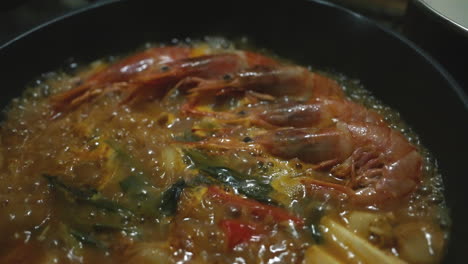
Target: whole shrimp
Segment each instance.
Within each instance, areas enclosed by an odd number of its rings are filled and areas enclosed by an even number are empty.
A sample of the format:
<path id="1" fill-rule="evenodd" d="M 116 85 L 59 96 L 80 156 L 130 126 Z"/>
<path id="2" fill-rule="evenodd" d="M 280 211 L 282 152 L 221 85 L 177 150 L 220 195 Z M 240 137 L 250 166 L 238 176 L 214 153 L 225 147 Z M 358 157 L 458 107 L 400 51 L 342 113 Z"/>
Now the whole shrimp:
<path id="1" fill-rule="evenodd" d="M 229 112 L 220 112 L 212 113 L 211 116 L 215 117 L 226 123 L 236 123 L 249 124 L 270 129 L 281 127 L 294 127 L 298 128 L 309 127 L 325 127 L 335 124 L 337 120 L 358 121 L 362 121 L 369 123 L 380 124 L 384 122 L 383 117 L 377 113 L 351 101 L 344 98 L 338 97 L 334 96 L 328 97 L 317 97 L 313 96 L 308 102 L 298 102 L 293 100 L 286 103 L 280 103 L 260 104 L 252 107 L 242 108 L 242 116 L 238 115 L 239 109 Z"/>
<path id="2" fill-rule="evenodd" d="M 269 124 L 281 127 L 287 126 L 296 127 L 324 127 L 331 124 L 336 120 L 357 121 L 363 121 L 367 123 L 379 124 L 384 122 L 383 117 L 379 114 L 362 106 L 344 98 L 318 97 L 319 98 L 314 98 L 305 103 L 298 103 L 294 102 L 289 104 L 274 106 L 271 109 L 265 110 L 256 115 L 256 118 L 260 119 L 269 123 Z"/>
<path id="3" fill-rule="evenodd" d="M 192 57 L 193 51 L 191 47 L 167 47 L 153 48 L 120 61 L 96 73 L 84 81 L 84 83 L 66 92 L 51 97 L 55 112 L 63 112 L 72 109 L 97 96 L 116 90 L 125 92 L 127 96 L 122 103 L 127 103 L 137 98 L 149 98 L 160 97 L 172 88 L 183 88 L 189 92 L 189 99 L 183 108 L 188 114 L 201 99 L 210 96 L 215 96 L 232 92 L 239 92 L 252 91 L 258 98 L 271 98 L 271 96 L 288 95 L 304 98 L 308 98 L 311 94 L 320 95 L 326 95 L 335 94 L 342 97 L 342 91 L 337 83 L 321 75 L 313 73 L 302 67 L 285 65 L 263 55 L 247 51 L 236 51 L 200 54 Z"/>
<path id="4" fill-rule="evenodd" d="M 416 148 L 399 132 L 389 127 L 379 114 L 346 99 L 336 100 L 319 98 L 313 103 L 306 105 L 297 105 L 289 110 L 283 109 L 272 110 L 270 115 L 264 113 L 260 118 L 277 126 L 284 127 L 269 131 L 255 139 L 265 150 L 275 156 L 287 159 L 296 158 L 308 163 L 315 164 L 317 169 L 328 169 L 331 174 L 345 180 L 344 186 L 316 180 L 303 180 L 304 185 L 314 185 L 313 189 L 322 189 L 327 188 L 347 194 L 355 205 L 376 208 L 383 208 L 397 203 L 415 190 L 421 180 L 422 168 L 422 158 Z"/>
<path id="5" fill-rule="evenodd" d="M 150 48 L 144 51 L 123 59 L 103 69 L 99 70 L 86 79 L 83 83 L 72 89 L 53 96 L 51 100 L 54 110 L 57 113 L 69 110 L 74 108 L 111 88 L 112 84 L 128 81 L 151 70 L 161 69 L 163 65 L 180 59 L 189 57 L 190 51 L 189 47 L 177 46 L 172 47 L 158 47 Z"/>
<path id="6" fill-rule="evenodd" d="M 203 115 L 209 115 L 213 114 L 194 110 L 199 101 L 207 96 L 216 96 L 238 92 L 243 93 L 261 100 L 272 101 L 277 97 L 287 96 L 293 100 L 306 101 L 318 97 L 335 97 L 339 98 L 344 97 L 343 91 L 337 82 L 320 74 L 312 72 L 305 68 L 300 66 L 294 66 L 276 63 L 267 65 L 254 65 L 254 66 L 229 75 L 222 80 L 200 80 L 195 87 L 189 90 L 189 100 L 187 104 L 182 107 L 184 111 L 192 114 Z"/>
<path id="7" fill-rule="evenodd" d="M 215 91 L 217 95 L 238 91 L 244 91 L 248 90 L 275 96 L 286 96 L 290 95 L 305 98 L 311 98 L 312 95 L 317 96 L 330 96 L 334 95 L 341 96 L 342 94 L 341 88 L 334 81 L 316 73 L 311 72 L 307 69 L 299 66 L 279 65 L 254 65 L 256 66 L 235 73 L 224 80 L 219 80 L 202 82 L 188 92 L 193 93 L 198 93 L 202 94 L 208 92 Z"/>
<path id="8" fill-rule="evenodd" d="M 151 48 L 142 52 L 119 61 L 93 74 L 81 84 L 70 90 L 52 97 L 51 99 L 55 112 L 62 112 L 72 109 L 97 96 L 116 90 L 127 92 L 128 96 L 124 99 L 124 103 L 139 97 L 159 97 L 172 88 L 190 84 L 195 80 L 205 80 L 221 79 L 229 74 L 237 72 L 252 65 L 275 64 L 273 60 L 255 53 L 238 51 L 227 53 L 211 54 L 211 49 L 201 53 L 194 48 L 183 46 L 176 46 L 172 47 L 161 47 Z"/>

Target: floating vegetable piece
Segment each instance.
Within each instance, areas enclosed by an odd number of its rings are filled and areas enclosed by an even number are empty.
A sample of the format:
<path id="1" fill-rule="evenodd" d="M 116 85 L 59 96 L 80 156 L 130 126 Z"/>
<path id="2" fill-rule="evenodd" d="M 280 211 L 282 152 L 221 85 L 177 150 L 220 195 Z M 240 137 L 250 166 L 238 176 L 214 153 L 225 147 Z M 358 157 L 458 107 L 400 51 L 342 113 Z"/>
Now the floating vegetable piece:
<path id="1" fill-rule="evenodd" d="M 158 161 L 161 169 L 164 173 L 165 177 L 169 179 L 174 179 L 174 180 L 182 178 L 182 176 L 186 174 L 186 164 L 184 161 L 184 155 L 180 148 L 174 145 L 167 145 L 162 148 L 159 153 L 158 157 Z"/>
<path id="2" fill-rule="evenodd" d="M 305 255 L 304 264 L 341 264 L 344 263 L 336 259 L 333 255 L 326 251 L 323 247 L 315 245 L 314 245 L 312 246 L 311 246 L 306 250 Z"/>
<path id="3" fill-rule="evenodd" d="M 141 215 L 151 217 L 156 217 L 159 215 L 158 208 L 160 201 L 160 189 L 155 187 L 148 178 L 146 171 L 140 163 L 133 158 L 134 157 L 122 148 L 118 143 L 111 140 L 106 140 L 106 142 L 115 152 L 115 159 L 119 161 L 119 166 L 123 166 L 133 173 L 119 182 L 119 184 L 127 199 L 125 204 L 135 212 Z"/>
<path id="4" fill-rule="evenodd" d="M 361 211 L 353 211 L 349 213 L 348 220 L 348 227 L 353 231 L 362 237 L 371 240 L 372 244 L 379 246 L 391 246 L 394 242 L 394 237 L 392 223 L 392 219 L 391 215 L 381 213 Z"/>
<path id="5" fill-rule="evenodd" d="M 267 203 L 274 203 L 272 199 L 268 195 L 274 190 L 269 184 L 265 184 L 250 176 L 226 167 L 219 160 L 213 159 L 213 160 L 201 152 L 191 149 L 186 149 L 185 152 L 198 169 L 202 172 L 207 174 L 222 183 L 231 187 L 250 198 Z"/>
<path id="6" fill-rule="evenodd" d="M 118 231 L 124 231 L 128 233 L 138 234 L 139 232 L 138 228 L 135 226 L 126 226 L 122 224 L 102 223 L 96 223 L 92 225 L 92 230 L 96 232 Z"/>
<path id="7" fill-rule="evenodd" d="M 224 232 L 227 238 L 228 246 L 231 249 L 239 244 L 244 243 L 249 241 L 252 237 L 261 233 L 258 227 L 252 223 L 245 222 L 240 220 L 232 219 L 227 220 L 222 220 L 219 224 L 221 228 Z"/>
<path id="8" fill-rule="evenodd" d="M 114 151 L 115 155 L 114 154 L 114 158 L 120 162 L 119 165 L 124 166 L 134 171 L 134 174 L 148 174 L 145 169 L 139 162 L 135 160 L 133 156 L 130 154 L 121 146 L 116 142 L 112 140 L 105 140 L 105 143 L 111 147 Z"/>
<path id="9" fill-rule="evenodd" d="M 403 224 L 395 228 L 395 234 L 397 242 L 397 250 L 402 258 L 411 262 L 411 263 L 426 264 L 439 263 L 440 260 L 443 254 L 444 246 L 444 236 L 439 228 L 433 224 L 420 221 Z"/>
<path id="10" fill-rule="evenodd" d="M 332 247 L 346 256 L 351 257 L 355 260 L 365 263 L 396 264 L 405 263 L 406 262 L 389 253 L 387 253 L 374 246 L 345 227 L 328 217 L 324 217 L 321 222 L 322 232 L 326 242 L 326 244 Z"/>
<path id="11" fill-rule="evenodd" d="M 175 139 L 178 141 L 185 142 L 197 142 L 203 139 L 192 131 L 192 129 L 187 129 L 189 130 L 185 130 L 183 134 L 181 136 L 177 136 Z"/>
<path id="12" fill-rule="evenodd" d="M 312 238 L 318 244 L 324 243 L 323 242 L 323 236 L 319 226 L 320 226 L 320 222 L 322 218 L 326 213 L 327 208 L 326 203 L 324 203 L 316 201 L 311 201 L 313 202 L 309 202 L 306 210 L 306 214 L 308 215 L 306 224 L 309 226 Z"/>
<path id="13" fill-rule="evenodd" d="M 151 185 L 147 182 L 142 180 L 142 177 L 134 176 L 130 176 L 120 183 L 122 189 L 129 197 L 131 202 L 137 203 L 134 206 L 134 211 L 145 216 L 157 217 L 161 214 L 168 215 L 173 215 L 176 211 L 179 198 L 182 191 L 186 185 L 184 181 L 180 180 L 175 183 L 162 194 L 158 193 L 158 189 Z"/>
<path id="14" fill-rule="evenodd" d="M 167 190 L 164 192 L 161 198 L 160 207 L 161 212 L 166 215 L 172 215 L 176 212 L 177 208 L 177 204 L 181 194 L 186 185 L 185 181 L 181 180 L 180 180 L 175 183 Z"/>
<path id="15" fill-rule="evenodd" d="M 100 231 L 104 230 L 113 231 L 125 231 L 132 234 L 133 236 L 140 233 L 137 227 L 133 225 L 131 220 L 135 214 L 127 208 L 113 201 L 103 197 L 99 193 L 94 190 L 77 188 L 66 185 L 59 180 L 56 176 L 43 175 L 48 180 L 50 185 L 61 193 L 65 198 L 67 204 L 63 209 L 61 216 L 62 221 L 67 222 L 67 230 L 76 238 L 81 242 L 101 248 L 106 248 L 105 243 L 96 239 L 91 235 L 92 231 Z M 101 212 L 97 218 L 91 219 L 86 214 L 91 214 L 96 215 L 96 212 Z"/>
<path id="16" fill-rule="evenodd" d="M 220 166 L 220 162 L 215 158 L 209 158 L 207 155 L 200 151 L 193 149 L 184 149 L 184 153 L 189 157 L 191 162 L 198 168 L 203 168 L 216 166 Z"/>
<path id="17" fill-rule="evenodd" d="M 119 184 L 122 190 L 128 198 L 128 205 L 134 212 L 147 217 L 158 217 L 162 214 L 167 215 L 171 215 L 175 213 L 178 199 L 182 190 L 185 186 L 185 182 L 181 179 L 175 183 L 161 195 L 162 189 L 153 185 L 142 167 L 132 156 L 116 143 L 111 141 L 107 141 L 110 146 L 115 150 L 117 159 L 121 160 L 128 167 L 134 169 L 134 173 L 122 180 Z M 170 156 L 173 157 L 177 151 L 168 147 L 165 151 L 166 157 Z M 175 171 L 175 168 L 171 167 L 171 171 Z"/>
<path id="18" fill-rule="evenodd" d="M 243 198 L 237 195 L 228 193 L 215 186 L 210 186 L 208 189 L 207 194 L 214 199 L 222 203 L 245 207 L 249 210 L 251 214 L 256 215 L 262 218 L 268 217 L 272 217 L 276 221 L 280 222 L 287 221 L 291 221 L 295 224 L 302 227 L 304 223 L 302 219 L 295 216 L 286 210 L 282 208 L 269 205 L 263 204 L 254 200 Z"/>
<path id="19" fill-rule="evenodd" d="M 82 256 L 83 252 L 83 249 L 82 242 L 78 239 L 72 234 L 72 229 L 64 223 L 60 222 L 52 227 L 56 229 L 56 238 L 63 243 L 63 244 L 68 251 L 70 256 L 76 257 L 77 256 Z"/>
<path id="20" fill-rule="evenodd" d="M 273 189 L 270 185 L 262 183 L 256 180 L 251 179 L 247 179 L 247 176 L 231 169 L 223 167 L 209 167 L 207 168 L 202 168 L 201 171 L 213 177 L 222 183 L 232 187 L 248 197 L 265 203 L 273 203 L 273 200 L 270 198 L 268 196 Z"/>
<path id="21" fill-rule="evenodd" d="M 77 230 L 71 229 L 69 233 L 79 241 L 85 244 L 93 246 L 100 249 L 107 249 L 108 247 L 105 243 L 95 238 L 95 237 L 88 233 L 82 232 Z"/>
<path id="22" fill-rule="evenodd" d="M 123 260 L 123 263 L 132 264 L 151 264 L 155 263 L 160 264 L 173 264 L 173 261 L 171 261 L 171 254 L 170 247 L 169 243 L 165 242 L 137 242 L 124 249 L 123 254 L 118 260 Z"/>
<path id="23" fill-rule="evenodd" d="M 121 189 L 125 194 L 128 200 L 128 205 L 137 213 L 142 215 L 151 217 L 155 217 L 159 215 L 157 210 L 160 202 L 160 197 L 159 190 L 146 181 L 142 175 L 132 175 L 127 177 L 127 178 L 120 182 Z"/>
<path id="24" fill-rule="evenodd" d="M 126 208 L 115 202 L 106 198 L 102 197 L 100 193 L 93 189 L 82 188 L 78 188 L 66 185 L 58 179 L 58 177 L 45 174 L 42 176 L 47 179 L 51 187 L 54 188 L 62 193 L 68 201 L 73 202 L 79 202 L 87 204 L 95 207 L 100 209 L 104 209 L 113 212 L 117 212 L 121 213 L 125 215 L 130 215 L 133 213 Z"/>

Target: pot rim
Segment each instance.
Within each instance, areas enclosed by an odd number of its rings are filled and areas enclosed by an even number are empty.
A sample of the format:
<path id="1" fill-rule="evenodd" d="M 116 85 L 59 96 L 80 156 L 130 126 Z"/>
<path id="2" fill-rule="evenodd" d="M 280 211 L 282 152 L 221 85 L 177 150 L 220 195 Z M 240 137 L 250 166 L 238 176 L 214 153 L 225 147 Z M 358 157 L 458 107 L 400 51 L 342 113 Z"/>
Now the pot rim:
<path id="1" fill-rule="evenodd" d="M 335 4 L 325 0 L 303 0 L 306 2 L 316 3 L 331 7 L 365 22 L 392 36 L 411 48 L 438 71 L 446 80 L 456 94 L 458 98 L 463 104 L 466 110 L 468 111 L 468 96 L 457 82 L 452 76 L 439 62 L 413 42 L 399 33 L 376 22 L 369 18 L 337 4 Z M 20 34 L 8 41 L 2 44 L 0 42 L 0 53 L 6 50 L 16 42 L 26 38 L 30 35 L 36 33 L 42 29 L 47 27 L 60 21 L 87 11 L 118 2 L 130 1 L 128 0 L 102 0 L 78 9 L 53 18 L 46 22 L 38 25 Z M 429 11 L 430 7 L 422 0 L 411 0 L 421 6 L 427 7 L 426 11 Z M 460 26 L 459 30 L 463 30 L 468 37 L 468 30 Z"/>
<path id="2" fill-rule="evenodd" d="M 433 17 L 438 19 L 442 24 L 456 30 L 458 32 L 467 37 L 468 37 L 468 25 L 466 26 L 450 18 L 446 15 L 441 12 L 428 3 L 427 2 L 426 0 L 413 0 L 417 7 L 421 9 L 428 14 L 432 15 Z"/>

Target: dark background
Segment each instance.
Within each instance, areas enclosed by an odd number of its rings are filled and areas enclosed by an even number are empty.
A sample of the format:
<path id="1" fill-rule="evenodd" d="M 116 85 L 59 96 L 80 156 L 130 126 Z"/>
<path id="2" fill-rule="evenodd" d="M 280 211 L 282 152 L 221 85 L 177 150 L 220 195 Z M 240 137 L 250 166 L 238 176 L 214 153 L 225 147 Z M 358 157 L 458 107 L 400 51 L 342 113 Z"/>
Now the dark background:
<path id="1" fill-rule="evenodd" d="M 91 3 L 99 1 L 100 0 L 0 0 L 0 46 L 17 35 L 26 31 L 55 17 L 73 10 L 75 10 L 85 6 Z"/>
<path id="2" fill-rule="evenodd" d="M 103 0 L 0 0 L 0 46 L 17 35 L 62 14 L 81 8 L 89 4 L 101 1 Z M 371 17 L 380 23 L 397 30 L 401 30 L 404 12 L 406 8 L 406 0 L 328 0 L 334 2 Z"/>
<path id="3" fill-rule="evenodd" d="M 426 51 L 445 67 L 455 78 L 468 94 L 468 74 L 465 74 L 468 64 L 468 31 L 463 34 L 454 34 L 449 27 L 442 22 L 427 15 L 421 9 L 415 8 L 417 0 L 329 0 L 327 1 L 341 5 L 370 18 L 380 24 L 404 35 Z M 53 18 L 103 0 L 0 0 L 0 46 L 20 34 Z M 283 0 L 287 2 L 295 0 Z"/>

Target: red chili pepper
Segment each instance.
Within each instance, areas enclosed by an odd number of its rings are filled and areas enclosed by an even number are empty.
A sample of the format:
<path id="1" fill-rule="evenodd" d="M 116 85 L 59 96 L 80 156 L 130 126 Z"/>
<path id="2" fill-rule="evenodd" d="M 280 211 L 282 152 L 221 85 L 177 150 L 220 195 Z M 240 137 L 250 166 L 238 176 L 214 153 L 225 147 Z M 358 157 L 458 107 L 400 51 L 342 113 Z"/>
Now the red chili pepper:
<path id="1" fill-rule="evenodd" d="M 227 220 L 222 220 L 219 224 L 222 229 L 226 235 L 229 249 L 233 249 L 236 245 L 249 241 L 252 237 L 261 233 L 259 229 L 256 225 L 250 224 L 246 222 L 234 219 Z"/>
<path id="2" fill-rule="evenodd" d="M 215 186 L 209 186 L 207 194 L 219 201 L 223 203 L 234 205 L 242 207 L 247 207 L 250 211 L 250 213 L 256 215 L 260 218 L 264 218 L 269 215 L 277 222 L 289 221 L 289 220 L 293 221 L 296 225 L 301 226 L 304 224 L 303 220 L 289 213 L 289 212 L 282 208 L 272 206 L 263 204 L 254 200 L 243 198 L 239 196 L 228 193 Z"/>

